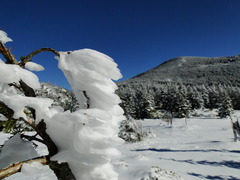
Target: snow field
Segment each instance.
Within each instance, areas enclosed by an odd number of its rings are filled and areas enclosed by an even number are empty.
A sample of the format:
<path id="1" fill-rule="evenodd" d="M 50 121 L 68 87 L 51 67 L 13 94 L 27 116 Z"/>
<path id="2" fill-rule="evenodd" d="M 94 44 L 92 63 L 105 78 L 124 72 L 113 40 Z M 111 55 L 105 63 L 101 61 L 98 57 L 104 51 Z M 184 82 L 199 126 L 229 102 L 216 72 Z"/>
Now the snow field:
<path id="1" fill-rule="evenodd" d="M 134 180 L 138 180 L 144 177 L 155 168 L 166 170 L 167 173 L 161 176 L 155 175 L 159 180 L 172 179 L 196 180 L 203 179 L 238 180 L 240 179 L 240 155 L 240 143 L 233 142 L 233 134 L 231 128 L 231 123 L 229 119 L 220 119 L 216 117 L 209 118 L 203 117 L 205 118 L 198 117 L 200 118 L 189 118 L 187 127 L 184 119 L 175 119 L 172 127 L 160 120 L 150 120 L 150 119 L 142 121 L 143 130 L 147 130 L 151 128 L 153 132 L 157 136 L 148 138 L 142 142 L 131 144 L 127 143 L 123 146 L 119 147 L 122 154 L 120 162 L 116 160 L 114 161 L 115 167 L 120 175 L 119 180 L 124 180 L 129 179 Z M 168 176 L 169 171 L 175 172 L 175 176 Z M 148 178 L 151 175 L 147 175 Z"/>

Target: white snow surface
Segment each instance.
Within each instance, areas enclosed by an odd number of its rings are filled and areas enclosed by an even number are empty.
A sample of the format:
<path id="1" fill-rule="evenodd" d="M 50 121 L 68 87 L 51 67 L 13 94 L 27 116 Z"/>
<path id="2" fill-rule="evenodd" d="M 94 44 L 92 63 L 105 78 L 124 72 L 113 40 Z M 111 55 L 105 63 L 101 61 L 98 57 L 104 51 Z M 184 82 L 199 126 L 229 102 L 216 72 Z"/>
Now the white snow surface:
<path id="1" fill-rule="evenodd" d="M 113 165 L 116 172 L 119 173 L 119 180 L 156 180 L 156 176 L 160 180 L 200 180 L 204 179 L 213 180 L 240 180 L 240 155 L 240 142 L 233 142 L 233 135 L 231 127 L 231 123 L 229 119 L 221 119 L 211 114 L 206 115 L 203 111 L 202 116 L 189 118 L 187 127 L 184 119 L 175 119 L 172 126 L 168 126 L 168 124 L 162 120 L 147 119 L 143 121 L 138 121 L 142 123 L 143 130 L 147 130 L 151 129 L 156 136 L 150 137 L 139 143 L 125 143 L 118 147 L 122 153 L 121 157 L 114 158 L 111 162 Z M 44 166 L 44 169 L 34 175 L 25 176 L 22 172 L 5 179 L 8 180 L 33 180 L 55 180 L 53 173 L 50 169 Z M 37 149 L 38 153 L 46 153 L 40 144 Z M 6 134 L 0 134 L 0 143 L 6 139 Z M 239 111 L 234 113 L 239 115 L 240 115 Z M 85 167 L 81 167 L 83 172 Z M 86 178 L 81 179 L 85 180 Z"/>
<path id="2" fill-rule="evenodd" d="M 26 68 L 32 71 L 42 71 L 46 69 L 41 65 L 33 62 L 32 62 L 27 62 L 25 65 Z"/>
<path id="3" fill-rule="evenodd" d="M 1 30 L 0 31 L 0 41 L 4 44 L 7 42 L 14 41 L 12 39 L 7 36 L 7 33 Z"/>

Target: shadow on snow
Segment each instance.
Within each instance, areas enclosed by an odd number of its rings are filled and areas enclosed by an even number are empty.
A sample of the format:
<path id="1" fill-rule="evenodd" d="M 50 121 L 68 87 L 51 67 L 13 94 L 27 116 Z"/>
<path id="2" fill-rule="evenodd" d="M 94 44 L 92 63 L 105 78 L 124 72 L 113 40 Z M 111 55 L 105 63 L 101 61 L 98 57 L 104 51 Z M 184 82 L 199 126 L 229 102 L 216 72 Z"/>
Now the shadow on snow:
<path id="1" fill-rule="evenodd" d="M 217 180 L 239 180 L 239 178 L 231 176 L 225 177 L 227 176 L 209 176 L 211 175 L 205 176 L 200 174 L 192 173 L 187 173 L 190 175 L 198 177 L 202 179 Z"/>
<path id="2" fill-rule="evenodd" d="M 178 162 L 182 162 L 192 164 L 196 164 L 214 166 L 224 166 L 229 168 L 240 169 L 240 162 L 232 161 L 225 161 L 217 162 L 202 160 L 203 161 L 185 160 L 166 159 L 164 160 L 169 160 Z M 163 152 L 171 152 L 175 153 L 190 152 L 214 152 L 231 153 L 240 153 L 240 151 L 238 150 L 217 150 L 213 149 L 203 150 L 181 150 L 163 149 L 150 148 L 146 149 L 137 149 L 132 151 L 144 151 Z M 232 176 L 209 176 L 211 175 L 205 176 L 200 174 L 192 173 L 187 173 L 190 175 L 195 176 L 206 179 L 215 180 L 240 180 L 240 179 Z"/>

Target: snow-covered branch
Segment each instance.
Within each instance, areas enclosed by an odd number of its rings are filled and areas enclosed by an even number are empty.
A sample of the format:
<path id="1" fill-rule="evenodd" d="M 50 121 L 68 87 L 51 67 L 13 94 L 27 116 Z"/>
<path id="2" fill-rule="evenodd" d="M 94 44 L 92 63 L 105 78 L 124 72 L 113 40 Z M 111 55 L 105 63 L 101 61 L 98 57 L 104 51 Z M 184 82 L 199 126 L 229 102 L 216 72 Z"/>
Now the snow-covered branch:
<path id="1" fill-rule="evenodd" d="M 114 170 L 111 164 L 111 158 L 121 154 L 115 147 L 124 142 L 117 136 L 119 121 L 126 119 L 123 115 L 123 111 L 119 105 L 121 100 L 115 93 L 117 86 L 112 80 L 117 80 L 122 77 L 116 63 L 111 58 L 106 55 L 91 49 L 86 49 L 64 52 L 58 52 L 51 48 L 42 48 L 32 52 L 28 56 L 20 58 L 22 60 L 19 64 L 9 50 L 5 48 L 0 35 L 0 42 L 3 48 L 1 52 L 6 59 L 6 64 L 0 59 L 0 83 L 4 84 L 4 88 L 0 92 L 0 101 L 5 109 L 5 114 L 11 118 L 18 120 L 22 120 L 30 125 L 41 139 L 36 139 L 36 135 L 24 137 L 29 140 L 36 140 L 42 142 L 46 145 L 48 150 L 49 166 L 55 173 L 59 180 L 70 178 L 66 174 L 70 175 L 71 179 L 106 180 L 118 180 L 118 175 Z M 66 111 L 58 107 L 52 107 L 53 101 L 49 99 L 36 97 L 35 90 L 41 87 L 37 76 L 25 68 L 26 63 L 30 62 L 32 57 L 44 51 L 48 51 L 54 53 L 57 57 L 59 63 L 58 66 L 63 72 L 74 92 L 80 106 L 80 108 L 74 112 Z M 23 111 L 27 108 L 31 112 L 32 118 L 29 122 L 27 114 Z M 13 93 L 16 87 L 23 92 L 21 95 Z M 30 66 L 36 66 L 30 63 Z"/>
<path id="2" fill-rule="evenodd" d="M 49 164 L 48 163 L 49 161 L 47 157 L 45 156 L 41 156 L 43 157 L 39 157 L 32 159 L 20 162 L 13 164 L 3 169 L 0 169 L 0 179 L 2 179 L 12 175 L 20 171 L 21 168 L 23 164 L 29 164 L 34 162 L 38 162 L 42 164 L 43 165 Z"/>

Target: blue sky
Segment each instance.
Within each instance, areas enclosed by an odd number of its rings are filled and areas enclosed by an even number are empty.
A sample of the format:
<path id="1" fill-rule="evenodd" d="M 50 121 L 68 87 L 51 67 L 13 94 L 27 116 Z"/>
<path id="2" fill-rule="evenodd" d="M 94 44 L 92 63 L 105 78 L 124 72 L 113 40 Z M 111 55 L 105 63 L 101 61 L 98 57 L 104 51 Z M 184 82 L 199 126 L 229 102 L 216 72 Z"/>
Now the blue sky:
<path id="1" fill-rule="evenodd" d="M 97 50 L 110 56 L 117 62 L 124 77 L 123 79 L 127 79 L 154 67 L 169 59 L 180 56 L 205 56 L 209 57 L 222 56 L 240 55 L 240 0 L 40 0 L 23 0 L 25 1 L 13 0 L 9 1 L 5 0 L 0 2 L 0 28 L 7 32 L 14 41 L 6 44 L 7 46 L 12 48 L 12 52 L 18 58 L 27 54 L 36 49 L 43 47 L 50 47 L 60 51 L 75 50 L 85 48 L 89 48 Z M 40 81 L 49 82 L 68 88 L 67 82 L 57 66 L 57 62 L 51 53 L 45 53 L 35 57 L 34 61 L 44 66 L 46 70 L 38 74 Z"/>

